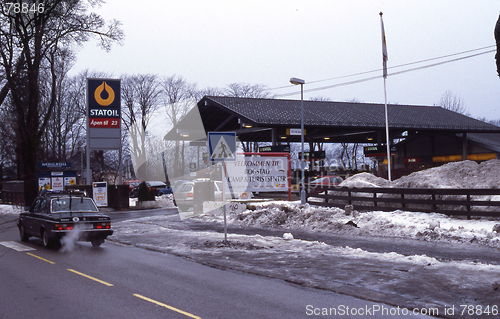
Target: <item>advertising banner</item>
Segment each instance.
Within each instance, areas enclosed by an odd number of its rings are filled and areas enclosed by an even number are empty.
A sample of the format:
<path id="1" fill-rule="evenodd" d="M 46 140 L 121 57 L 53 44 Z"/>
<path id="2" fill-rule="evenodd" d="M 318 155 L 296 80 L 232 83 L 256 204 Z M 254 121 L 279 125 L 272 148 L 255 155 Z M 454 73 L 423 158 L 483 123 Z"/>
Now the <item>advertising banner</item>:
<path id="1" fill-rule="evenodd" d="M 93 198 L 95 202 L 98 207 L 104 207 L 108 206 L 108 205 L 107 182 L 97 182 L 93 183 Z"/>
<path id="2" fill-rule="evenodd" d="M 42 178 L 38 178 L 39 190 L 39 191 L 46 190 L 50 190 L 51 188 L 51 178 L 49 177 L 44 177 Z"/>
<path id="3" fill-rule="evenodd" d="M 51 189 L 55 191 L 60 191 L 64 190 L 64 178 L 62 177 L 52 177 L 52 187 Z"/>
<path id="4" fill-rule="evenodd" d="M 227 186 L 231 188 L 233 192 L 237 193 L 248 192 L 288 192 L 288 163 L 286 157 L 281 157 L 247 156 L 238 155 L 235 161 L 226 163 L 227 171 Z"/>
<path id="5" fill-rule="evenodd" d="M 64 185 L 67 186 L 72 186 L 76 185 L 76 177 L 64 177 Z"/>

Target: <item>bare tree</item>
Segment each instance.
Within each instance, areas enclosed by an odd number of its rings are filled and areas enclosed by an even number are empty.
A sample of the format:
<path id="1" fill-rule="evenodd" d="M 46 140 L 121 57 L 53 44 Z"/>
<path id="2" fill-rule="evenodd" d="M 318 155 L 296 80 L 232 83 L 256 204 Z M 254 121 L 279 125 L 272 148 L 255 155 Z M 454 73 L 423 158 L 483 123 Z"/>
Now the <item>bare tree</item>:
<path id="1" fill-rule="evenodd" d="M 199 97 L 199 93 L 196 88 L 196 84 L 189 83 L 181 76 L 174 75 L 164 79 L 162 86 L 163 90 L 162 92 L 164 105 L 167 116 L 171 122 L 174 128 L 185 115 L 186 115 L 196 102 L 196 98 Z M 174 141 L 173 170 L 171 173 L 175 177 L 183 175 L 186 167 L 185 162 L 185 142 Z"/>
<path id="2" fill-rule="evenodd" d="M 136 173 L 138 178 L 146 179 L 147 171 L 147 140 L 149 125 L 155 111 L 161 106 L 160 97 L 161 91 L 160 82 L 157 76 L 152 74 L 140 75 L 130 76 L 124 77 L 122 81 L 122 97 L 125 108 L 123 114 L 124 124 L 128 132 L 131 141 L 130 146 L 130 152 L 136 168 Z"/>
<path id="3" fill-rule="evenodd" d="M 500 78 L 500 16 L 499 16 L 494 29 L 494 36 L 495 38 L 497 51 L 495 55 L 497 69 L 497 73 Z"/>
<path id="4" fill-rule="evenodd" d="M 228 88 L 223 91 L 226 96 L 238 97 L 259 98 L 274 98 L 275 95 L 271 93 L 265 85 L 259 84 L 251 85 L 253 84 L 239 83 L 232 83 L 228 85 Z"/>
<path id="5" fill-rule="evenodd" d="M 5 77 L 4 85 L 0 93 L 0 102 L 3 102 L 2 95 L 10 92 L 17 119 L 17 140 L 19 144 L 19 153 L 24 183 L 25 204 L 29 205 L 35 197 L 38 189 L 36 178 L 36 170 L 37 152 L 42 137 L 56 104 L 57 93 L 56 89 L 58 76 L 54 62 L 54 58 L 61 48 L 86 42 L 94 35 L 99 37 L 101 45 L 104 49 L 109 50 L 112 43 L 122 39 L 123 34 L 119 27 L 120 23 L 115 21 L 108 25 L 104 21 L 98 14 L 88 12 L 88 7 L 104 2 L 100 0 L 49 0 L 42 2 L 30 2 L 37 5 L 37 10 L 27 12 L 12 10 L 8 11 L 7 6 L 0 6 L 0 57 Z M 47 61 L 50 69 L 50 101 L 44 110 L 41 106 L 40 70 Z"/>
<path id="6" fill-rule="evenodd" d="M 470 116 L 470 113 L 469 113 L 467 108 L 464 104 L 464 102 L 462 98 L 456 95 L 455 95 L 450 91 L 446 91 L 441 97 L 440 101 L 439 102 L 439 106 L 443 107 L 445 109 L 469 116 Z"/>
<path id="7" fill-rule="evenodd" d="M 221 96 L 225 95 L 225 93 L 223 89 L 211 87 L 206 88 L 201 90 L 196 90 L 195 95 L 195 100 L 199 101 L 200 100 L 205 96 Z"/>
<path id="8" fill-rule="evenodd" d="M 315 96 L 317 97 L 312 97 L 308 100 L 313 101 L 331 101 L 331 99 L 327 97 L 321 96 Z"/>
<path id="9" fill-rule="evenodd" d="M 71 145 L 81 136 L 76 124 L 83 118 L 77 111 L 77 105 L 73 104 L 71 96 L 71 85 L 74 80 L 67 77 L 67 73 L 71 68 L 75 59 L 71 51 L 63 49 L 52 55 L 50 63 L 54 65 L 54 69 L 57 75 L 57 79 L 55 89 L 55 103 L 54 110 L 48 124 L 47 129 L 42 136 L 42 142 L 44 146 L 43 151 L 46 155 L 44 159 L 54 161 L 65 161 L 76 152 L 78 145 Z M 41 81 L 41 86 L 45 87 L 47 92 L 50 92 L 50 87 L 48 81 Z M 42 95 L 42 106 L 50 102 L 50 97 Z"/>

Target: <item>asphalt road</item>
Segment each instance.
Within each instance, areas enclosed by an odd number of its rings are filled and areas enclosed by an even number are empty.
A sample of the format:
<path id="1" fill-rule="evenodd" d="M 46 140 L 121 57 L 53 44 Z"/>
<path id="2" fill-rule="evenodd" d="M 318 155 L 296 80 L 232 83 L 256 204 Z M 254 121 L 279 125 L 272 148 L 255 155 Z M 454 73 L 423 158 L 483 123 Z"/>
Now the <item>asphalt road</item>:
<path id="1" fill-rule="evenodd" d="M 342 318 L 358 318 L 362 311 L 367 318 L 397 318 L 400 309 L 322 290 L 306 288 L 279 280 L 233 271 L 208 267 L 183 258 L 109 242 L 104 243 L 100 248 L 94 248 L 88 243 L 77 243 L 72 251 L 63 251 L 55 249 L 44 249 L 39 240 L 33 238 L 27 243 L 20 243 L 14 215 L 0 216 L 0 318 L 156 318 L 312 318 L 328 309 L 346 313 L 355 309 L 356 315 Z M 381 315 L 384 308 L 388 315 Z M 319 316 L 323 318 L 333 316 Z"/>

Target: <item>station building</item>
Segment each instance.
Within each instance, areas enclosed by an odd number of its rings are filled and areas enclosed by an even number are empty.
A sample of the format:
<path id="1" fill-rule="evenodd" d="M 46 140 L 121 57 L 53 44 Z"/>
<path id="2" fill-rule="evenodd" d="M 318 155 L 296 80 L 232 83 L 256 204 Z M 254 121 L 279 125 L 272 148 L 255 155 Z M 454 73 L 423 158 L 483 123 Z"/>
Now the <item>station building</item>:
<path id="1" fill-rule="evenodd" d="M 500 127 L 436 106 L 427 106 L 388 104 L 388 121 L 393 171 L 395 178 L 423 169 L 444 164 L 448 162 L 468 159 L 478 161 L 500 158 Z M 166 140 L 187 141 L 204 141 L 207 132 L 235 132 L 242 143 L 248 147 L 252 142 L 268 142 L 277 150 L 281 144 L 300 143 L 301 111 L 301 100 L 293 100 L 230 97 L 218 96 L 205 96 L 197 104 L 165 137 Z M 382 176 L 387 175 L 387 167 L 385 125 L 385 104 L 323 101 L 303 101 L 304 115 L 305 141 L 311 150 L 324 143 L 357 143 L 365 145 L 365 155 L 377 162 L 377 175 Z M 257 151 L 249 148 L 244 151 Z"/>

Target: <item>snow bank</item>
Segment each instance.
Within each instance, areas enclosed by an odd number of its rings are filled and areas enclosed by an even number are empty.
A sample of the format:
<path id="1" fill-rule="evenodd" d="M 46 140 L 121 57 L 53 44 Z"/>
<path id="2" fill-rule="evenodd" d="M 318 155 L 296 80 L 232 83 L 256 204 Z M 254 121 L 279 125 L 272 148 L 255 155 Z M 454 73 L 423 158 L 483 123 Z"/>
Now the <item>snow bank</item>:
<path id="1" fill-rule="evenodd" d="M 473 161 L 468 161 L 453 162 L 437 167 L 413 173 L 391 182 L 368 173 L 360 173 L 348 178 L 340 184 L 340 186 L 355 187 L 390 187 L 413 188 L 500 188 L 500 160 L 490 160 L 479 164 Z"/>
<path id="2" fill-rule="evenodd" d="M 338 185 L 340 186 L 347 187 L 390 187 L 390 183 L 388 180 L 378 177 L 377 177 L 372 174 L 368 173 L 360 173 L 348 178 Z"/>
<path id="3" fill-rule="evenodd" d="M 242 227 L 255 227 L 277 229 L 281 229 L 289 231 L 297 230 L 312 231 L 331 234 L 346 234 L 360 236 L 372 236 L 398 238 L 410 238 L 427 241 L 440 242 L 471 243 L 500 248 L 500 233 L 494 231 L 495 225 L 500 224 L 498 220 L 482 219 L 469 220 L 450 217 L 442 214 L 415 212 L 410 212 L 398 210 L 391 212 L 378 211 L 364 212 L 355 212 L 355 216 L 348 216 L 342 208 L 317 207 L 307 204 L 280 202 L 269 202 L 261 204 L 253 205 L 252 209 L 247 210 L 241 213 L 234 213 L 229 215 L 228 222 Z M 222 223 L 222 216 L 215 216 L 202 215 L 197 218 L 207 221 L 214 221 Z"/>
<path id="4" fill-rule="evenodd" d="M 434 188 L 500 188 L 500 160 L 491 160 L 479 164 L 473 161 L 463 161 L 450 163 L 437 167 L 413 173 L 396 180 L 390 184 L 394 187 L 411 187 Z"/>
<path id="5" fill-rule="evenodd" d="M 257 227 L 313 231 L 329 233 L 339 233 L 356 235 L 411 238 L 432 241 L 440 241 L 470 243 L 477 243 L 500 248 L 500 232 L 493 230 L 500 228 L 500 221 L 496 218 L 484 218 L 472 220 L 468 220 L 435 213 L 411 212 L 403 211 L 396 208 L 391 212 L 376 211 L 366 212 L 355 212 L 353 217 L 340 208 L 330 207 L 318 207 L 307 204 L 302 206 L 299 202 L 268 202 L 249 206 L 250 210 L 230 215 L 229 222 L 244 227 Z M 500 186 L 500 160 L 491 160 L 480 164 L 470 161 L 451 163 L 438 167 L 411 174 L 393 182 L 365 173 L 358 174 L 345 180 L 340 186 L 361 187 L 421 187 L 462 188 L 466 187 L 475 188 L 490 188 Z M 391 194 L 379 194 L 379 196 L 391 196 Z"/>
<path id="6" fill-rule="evenodd" d="M 339 185 L 353 188 L 366 187 L 384 187 L 407 188 L 500 188 L 500 160 L 491 160 L 479 164 L 473 161 L 465 161 L 449 163 L 441 166 L 413 173 L 391 182 L 368 173 L 363 173 L 352 176 Z M 500 201 L 500 195 L 489 195 L 485 196 L 472 196 L 471 199 L 478 201 Z M 465 196 L 445 195 L 438 195 L 436 199 L 457 200 L 463 200 Z M 465 206 L 459 206 L 441 205 L 439 209 L 456 210 L 465 210 Z M 406 199 L 430 199 L 430 195 L 406 195 Z M 495 211 L 500 212 L 500 208 L 493 206 L 481 206 L 480 210 Z M 377 197 L 392 198 L 400 198 L 400 195 L 390 194 L 378 194 Z M 384 203 L 379 203 L 379 206 L 400 208 L 400 204 Z M 409 208 L 420 209 L 429 208 L 430 206 L 422 206 L 418 204 L 409 204 Z M 354 202 L 353 204 L 373 206 L 373 202 L 366 202 Z M 367 197 L 374 196 L 370 193 L 357 193 L 356 196 L 363 196 Z M 347 201 L 335 200 L 338 205 L 346 205 Z M 342 194 L 342 192 L 334 191 L 330 194 Z"/>
<path id="7" fill-rule="evenodd" d="M 24 208 L 20 206 L 3 204 L 1 205 L 0 206 L 0 215 L 17 215 L 23 211 L 24 211 Z"/>
<path id="8" fill-rule="evenodd" d="M 155 201 L 151 208 L 153 209 L 158 208 L 174 208 L 176 207 L 173 202 L 173 195 L 171 194 L 166 194 L 168 195 L 155 196 Z M 138 198 L 130 198 L 129 201 L 129 207 L 132 209 L 136 207 L 137 207 Z"/>
<path id="9" fill-rule="evenodd" d="M 298 204 L 283 202 L 273 202 L 254 205 L 256 210 L 247 210 L 243 212 L 229 215 L 231 222 L 242 226 L 272 228 L 299 229 L 329 231 L 335 229 L 341 228 L 343 224 L 349 221 L 349 217 L 347 217 L 342 209 L 338 208 L 318 207 L 307 205 L 301 206 Z"/>

